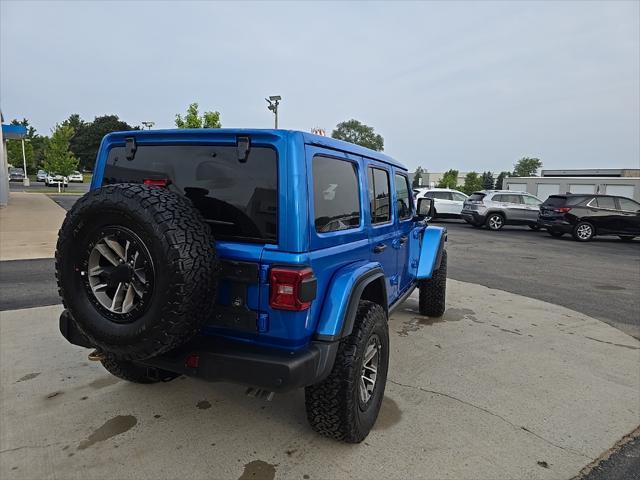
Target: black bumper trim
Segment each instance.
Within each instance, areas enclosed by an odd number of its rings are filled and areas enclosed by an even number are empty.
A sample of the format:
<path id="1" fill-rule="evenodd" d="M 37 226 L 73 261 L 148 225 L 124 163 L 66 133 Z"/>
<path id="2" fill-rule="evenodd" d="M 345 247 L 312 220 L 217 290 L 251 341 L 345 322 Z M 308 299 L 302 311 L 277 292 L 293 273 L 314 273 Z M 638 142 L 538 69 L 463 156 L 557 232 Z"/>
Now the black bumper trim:
<path id="1" fill-rule="evenodd" d="M 338 342 L 329 342 L 313 341 L 305 348 L 295 351 L 261 347 L 230 341 L 216 337 L 199 336 L 180 348 L 157 357 L 135 362 L 142 365 L 202 379 L 208 381 L 228 381 L 257 387 L 276 392 L 281 392 L 318 383 L 328 376 L 333 367 L 339 344 Z M 91 344 L 77 328 L 66 309 L 60 317 L 60 332 L 70 343 L 92 349 Z M 198 356 L 197 368 L 190 368 L 186 366 L 187 357 Z"/>

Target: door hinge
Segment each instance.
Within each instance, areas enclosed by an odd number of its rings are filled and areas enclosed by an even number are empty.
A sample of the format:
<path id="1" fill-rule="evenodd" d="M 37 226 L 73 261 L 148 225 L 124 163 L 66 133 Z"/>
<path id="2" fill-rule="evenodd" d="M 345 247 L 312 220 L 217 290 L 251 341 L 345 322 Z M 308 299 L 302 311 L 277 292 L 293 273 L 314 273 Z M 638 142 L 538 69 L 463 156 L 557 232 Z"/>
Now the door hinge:
<path id="1" fill-rule="evenodd" d="M 259 276 L 259 282 L 264 284 L 268 283 L 268 281 L 269 265 L 260 265 Z"/>

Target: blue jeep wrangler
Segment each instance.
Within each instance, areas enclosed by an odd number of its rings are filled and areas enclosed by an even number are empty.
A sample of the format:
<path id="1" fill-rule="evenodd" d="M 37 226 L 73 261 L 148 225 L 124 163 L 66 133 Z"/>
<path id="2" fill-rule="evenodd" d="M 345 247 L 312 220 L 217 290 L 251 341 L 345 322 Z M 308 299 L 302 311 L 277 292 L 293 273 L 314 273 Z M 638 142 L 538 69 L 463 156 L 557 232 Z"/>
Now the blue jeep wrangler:
<path id="1" fill-rule="evenodd" d="M 387 316 L 419 286 L 419 311 L 427 316 L 444 314 L 447 260 L 445 229 L 425 225 L 432 201 L 424 198 L 415 208 L 406 168 L 390 157 L 352 144 L 303 132 L 276 130 L 203 129 L 120 132 L 106 135 L 99 150 L 90 191 L 76 202 L 61 227 L 56 254 L 56 275 L 65 310 L 60 319 L 60 331 L 69 342 L 95 350 L 90 355 L 115 376 L 132 382 L 149 383 L 186 375 L 212 381 L 232 381 L 252 386 L 263 395 L 304 386 L 308 421 L 317 432 L 348 442 L 362 442 L 375 422 L 384 395 L 390 351 Z"/>

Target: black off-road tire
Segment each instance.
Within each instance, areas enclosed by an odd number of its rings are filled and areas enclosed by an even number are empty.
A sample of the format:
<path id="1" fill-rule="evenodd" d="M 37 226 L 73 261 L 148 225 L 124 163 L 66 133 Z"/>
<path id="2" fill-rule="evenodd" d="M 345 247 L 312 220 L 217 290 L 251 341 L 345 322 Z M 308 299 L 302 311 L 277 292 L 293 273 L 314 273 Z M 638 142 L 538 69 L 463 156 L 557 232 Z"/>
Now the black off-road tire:
<path id="1" fill-rule="evenodd" d="M 424 280 L 420 280 L 418 284 L 419 290 L 419 311 L 421 315 L 432 317 L 439 317 L 444 314 L 446 307 L 446 290 L 447 268 L 447 251 L 443 250 L 440 266 L 434 273 L 431 279 Z"/>
<path id="2" fill-rule="evenodd" d="M 547 229 L 547 231 L 552 237 L 559 238 L 563 236 L 564 234 L 563 232 L 551 229 Z"/>
<path id="3" fill-rule="evenodd" d="M 387 315 L 384 309 L 379 305 L 369 301 L 360 301 L 352 333 L 340 342 L 332 372 L 323 382 L 305 388 L 305 403 L 308 421 L 313 429 L 320 434 L 349 443 L 358 443 L 365 439 L 376 421 L 385 391 L 389 357 L 389 341 Z M 365 350 L 372 335 L 377 335 L 381 346 L 376 381 L 370 399 L 363 407 L 360 403 L 358 389 Z"/>
<path id="4" fill-rule="evenodd" d="M 155 356 L 176 348 L 191 339 L 203 326 L 214 306 L 219 268 L 212 234 L 202 217 L 187 198 L 162 188 L 136 184 L 113 184 L 91 191 L 78 200 L 68 213 L 59 233 L 56 254 L 56 276 L 60 295 L 78 328 L 96 348 L 121 360 L 139 360 Z M 88 283 L 88 259 L 92 248 L 104 234 L 114 228 L 131 232 L 146 249 L 153 270 L 151 286 L 135 312 L 119 316 L 100 306 Z"/>
<path id="5" fill-rule="evenodd" d="M 120 360 L 111 355 L 107 355 L 101 362 L 102 366 L 111 374 L 121 379 L 134 383 L 149 384 L 170 381 L 180 375 L 166 371 L 156 371 L 157 376 L 150 376 L 148 367 L 125 360 Z"/>

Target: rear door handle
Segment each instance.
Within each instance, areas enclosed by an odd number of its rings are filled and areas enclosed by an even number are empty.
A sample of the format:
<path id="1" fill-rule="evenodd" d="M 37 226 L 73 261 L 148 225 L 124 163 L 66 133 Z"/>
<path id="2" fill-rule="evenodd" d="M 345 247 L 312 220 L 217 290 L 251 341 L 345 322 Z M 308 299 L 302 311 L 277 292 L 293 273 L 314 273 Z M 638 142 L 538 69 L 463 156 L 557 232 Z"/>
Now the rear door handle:
<path id="1" fill-rule="evenodd" d="M 382 243 L 376 245 L 373 250 L 374 253 L 382 253 L 387 247 L 387 245 Z"/>

